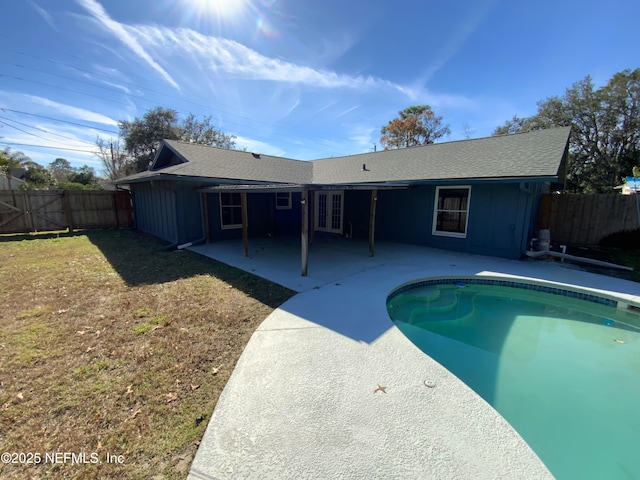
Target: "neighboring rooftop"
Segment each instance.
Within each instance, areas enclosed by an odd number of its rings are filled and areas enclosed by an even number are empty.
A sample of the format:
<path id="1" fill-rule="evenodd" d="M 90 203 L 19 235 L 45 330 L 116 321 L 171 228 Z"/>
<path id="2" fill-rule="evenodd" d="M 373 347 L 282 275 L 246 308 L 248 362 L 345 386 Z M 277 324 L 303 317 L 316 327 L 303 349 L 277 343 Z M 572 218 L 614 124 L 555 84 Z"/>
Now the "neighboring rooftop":
<path id="1" fill-rule="evenodd" d="M 570 127 L 562 127 L 517 134 L 448 142 L 401 149 L 387 150 L 349 156 L 303 161 L 248 152 L 180 142 L 173 140 L 165 140 L 150 170 L 121 179 L 118 183 L 130 183 L 164 175 L 250 182 L 277 182 L 281 183 L 329 185 L 336 184 L 468 179 L 541 178 L 553 179 L 559 175 L 559 170 L 567 149 Z"/>

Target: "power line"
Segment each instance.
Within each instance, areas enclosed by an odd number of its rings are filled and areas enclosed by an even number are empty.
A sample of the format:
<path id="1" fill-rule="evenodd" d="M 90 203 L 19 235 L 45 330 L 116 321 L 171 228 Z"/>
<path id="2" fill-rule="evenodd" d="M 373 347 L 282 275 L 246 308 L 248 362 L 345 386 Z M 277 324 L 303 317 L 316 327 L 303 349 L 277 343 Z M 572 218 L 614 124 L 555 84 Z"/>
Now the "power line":
<path id="1" fill-rule="evenodd" d="M 271 133 L 271 137 L 258 136 L 255 138 L 267 140 L 272 140 L 272 136 L 277 136 L 289 141 L 296 140 L 289 137 L 294 130 L 288 128 L 285 130 L 281 127 L 273 123 L 257 120 L 249 116 L 241 115 L 219 107 L 233 108 L 231 106 L 219 103 L 215 106 L 208 105 L 172 95 L 133 83 L 124 81 L 121 81 L 123 84 L 148 91 L 207 109 L 214 109 L 229 116 L 235 117 L 242 121 L 248 121 L 274 129 L 281 129 L 287 133 Z M 30 67 L 13 63 L 3 62 L 12 65 L 63 78 L 95 87 L 100 88 L 130 97 L 136 98 L 151 104 L 157 104 L 159 103 L 134 94 L 122 92 L 105 86 L 83 80 L 77 79 L 54 73 L 45 71 Z M 62 62 L 54 60 L 41 58 L 37 56 L 14 50 L 13 53 L 39 60 L 70 68 L 82 73 L 93 75 L 93 72 Z M 246 127 L 246 123 L 239 123 L 239 121 L 227 120 L 227 124 Z M 322 141 L 326 139 L 320 136 L 310 135 L 306 133 L 305 138 L 312 138 Z M 104 100 L 112 101 L 114 100 L 90 94 L 84 94 Z M 146 78 L 128 72 L 127 74 L 133 76 L 143 79 Z M 61 88 L 54 85 L 50 85 L 39 82 L 33 82 L 54 87 L 55 88 Z M 16 77 L 11 77 L 13 78 L 25 81 L 32 81 Z M 174 108 L 166 105 L 162 105 L 166 108 Z M 204 100 L 196 96 L 197 99 Z M 83 58 L 74 56 L 83 60 Z M 124 102 L 116 102 L 122 104 Z"/>
<path id="2" fill-rule="evenodd" d="M 10 145 L 15 146 L 19 146 L 32 147 L 46 149 L 56 150 L 73 151 L 94 154 L 96 152 L 92 151 L 79 149 L 48 146 L 38 145 L 32 144 L 28 144 L 12 142 L 8 142 L 0 141 L 0 144 Z"/>
<path id="3" fill-rule="evenodd" d="M 30 128 L 41 131 L 48 134 L 71 140 L 75 142 L 84 143 L 88 145 L 93 145 L 95 144 L 86 141 L 52 132 L 30 125 L 6 117 L 0 116 L 0 119 L 4 119 L 10 122 L 16 123 L 24 126 Z M 0 120 L 0 123 L 6 125 L 29 135 L 35 136 L 35 137 L 50 141 L 55 141 L 58 143 L 63 143 L 56 140 L 49 139 L 21 129 L 10 124 Z"/>
<path id="4" fill-rule="evenodd" d="M 20 114 L 32 116 L 42 118 L 56 122 L 64 123 L 76 126 L 79 126 L 91 129 L 98 130 L 117 135 L 119 135 L 119 132 L 79 123 L 58 119 L 51 117 L 40 115 L 22 111 L 1 107 L 0 108 L 1 111 L 12 112 Z"/>
<path id="5" fill-rule="evenodd" d="M 5 122 L 4 121 L 0 121 L 0 125 L 5 125 L 9 127 L 13 128 L 19 131 L 38 138 L 49 141 L 54 141 L 56 140 L 51 140 L 33 133 L 27 131 Z"/>
<path id="6" fill-rule="evenodd" d="M 281 126 L 270 122 L 266 122 L 231 112 L 209 104 L 200 103 L 139 85 L 134 83 L 119 80 L 119 83 L 175 99 L 181 102 L 192 104 L 208 110 L 217 111 L 225 116 L 224 125 L 234 125 L 241 131 L 251 130 L 249 138 L 257 141 L 278 142 L 277 138 L 284 140 L 285 144 L 298 144 L 299 137 L 296 136 L 296 130 Z M 118 90 L 81 79 L 75 79 L 71 77 L 10 62 L 1 62 L 17 67 L 59 77 L 90 86 L 94 88 L 99 88 L 122 95 L 122 97 L 134 99 L 177 111 L 174 107 L 166 105 L 126 91 L 126 89 Z M 9 76 L 17 80 L 34 83 L 85 95 L 103 100 L 108 102 L 126 105 L 130 104 L 102 96 L 86 93 L 49 84 L 26 79 L 21 77 Z M 84 76 L 89 75 L 95 77 L 95 73 L 63 62 L 42 58 L 13 50 L 13 53 L 75 70 Z M 326 138 L 304 132 L 307 147 L 315 144 L 324 146 Z M 270 130 L 267 135 L 262 135 L 251 129 L 251 124 L 267 126 Z M 127 75 L 145 79 L 145 78 L 127 71 Z M 99 129 L 114 134 L 118 133 L 105 129 Z M 204 100 L 203 98 L 193 95 L 195 99 Z M 79 56 L 74 57 L 86 61 Z M 229 116 L 235 119 L 228 120 Z M 178 111 L 182 115 L 186 113 Z M 276 142 L 274 146 L 279 146 Z"/>
<path id="7" fill-rule="evenodd" d="M 106 98 L 97 95 L 79 91 L 59 86 L 33 80 L 31 80 L 16 76 L 4 74 L 0 74 L 0 77 L 4 77 L 11 78 L 17 80 L 35 84 L 70 92 L 77 95 L 78 94 L 92 97 L 97 98 L 101 100 L 106 100 L 112 102 L 118 103 L 124 105 L 128 105 L 124 102 Z M 149 102 L 149 100 L 144 100 Z"/>

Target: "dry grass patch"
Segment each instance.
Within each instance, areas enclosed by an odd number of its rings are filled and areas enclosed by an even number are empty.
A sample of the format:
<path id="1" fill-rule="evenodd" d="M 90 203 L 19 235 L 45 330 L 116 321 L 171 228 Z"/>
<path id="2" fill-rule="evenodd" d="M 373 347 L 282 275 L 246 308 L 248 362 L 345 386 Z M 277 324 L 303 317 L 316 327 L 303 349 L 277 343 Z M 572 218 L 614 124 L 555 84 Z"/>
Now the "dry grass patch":
<path id="1" fill-rule="evenodd" d="M 44 454 L 54 452 L 84 453 L 86 463 L 72 464 L 72 460 L 34 465 L 0 464 L 1 478 L 185 478 L 218 397 L 256 325 L 294 292 L 236 269 L 189 252 L 168 252 L 157 240 L 133 231 L 94 231 L 75 234 L 0 237 L 0 452 L 27 452 Z M 122 455 L 125 464 L 105 463 L 106 455 Z"/>

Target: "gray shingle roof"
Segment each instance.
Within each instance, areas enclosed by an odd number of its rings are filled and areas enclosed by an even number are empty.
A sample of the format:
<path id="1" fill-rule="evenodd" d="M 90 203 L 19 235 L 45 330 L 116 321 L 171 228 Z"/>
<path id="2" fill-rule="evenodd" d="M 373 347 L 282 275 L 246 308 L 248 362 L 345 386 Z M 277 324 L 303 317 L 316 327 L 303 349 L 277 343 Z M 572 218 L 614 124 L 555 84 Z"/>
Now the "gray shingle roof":
<path id="1" fill-rule="evenodd" d="M 312 175 L 312 166 L 309 162 L 294 160 L 242 151 L 225 149 L 203 145 L 184 143 L 173 140 L 165 140 L 165 144 L 179 156 L 183 158 L 188 162 L 158 170 L 165 174 L 199 177 L 209 177 L 240 180 L 251 180 L 263 182 L 303 183 L 311 183 Z"/>
<path id="2" fill-rule="evenodd" d="M 170 148 L 184 163 L 137 174 L 123 179 L 119 183 L 138 181 L 158 175 L 185 176 L 203 178 L 300 184 L 351 184 L 356 183 L 479 179 L 522 178 L 543 178 L 556 177 L 568 143 L 570 127 L 563 127 L 516 134 L 434 144 L 416 147 L 309 161 L 302 161 L 167 140 L 162 148 Z"/>
<path id="3" fill-rule="evenodd" d="M 515 177 L 554 177 L 558 175 L 558 170 L 567 144 L 570 129 L 568 127 L 536 131 L 512 135 L 491 137 L 434 144 L 423 146 L 350 156 L 319 160 L 314 162 L 314 183 L 346 183 L 425 180 L 510 178 Z M 367 171 L 362 171 L 365 164 Z"/>

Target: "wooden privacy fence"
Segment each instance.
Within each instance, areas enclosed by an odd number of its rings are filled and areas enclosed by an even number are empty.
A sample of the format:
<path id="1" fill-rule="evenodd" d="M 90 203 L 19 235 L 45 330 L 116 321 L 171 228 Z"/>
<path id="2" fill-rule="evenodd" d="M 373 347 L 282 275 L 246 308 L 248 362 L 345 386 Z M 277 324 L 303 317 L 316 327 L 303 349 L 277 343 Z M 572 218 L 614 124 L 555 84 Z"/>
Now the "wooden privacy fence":
<path id="1" fill-rule="evenodd" d="M 126 228 L 133 227 L 133 219 L 130 195 L 129 191 L 89 191 L 79 190 L 69 191 L 54 190 L 38 191 L 0 190 L 0 234 L 19 233 L 68 229 L 115 228 Z"/>
<path id="2" fill-rule="evenodd" d="M 635 195 L 609 194 L 545 194 L 542 198 L 538 220 L 538 229 L 549 228 L 551 235 L 551 241 L 557 243 L 580 245 L 596 245 L 605 237 L 610 234 L 627 230 L 634 230 L 640 228 Z"/>

